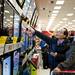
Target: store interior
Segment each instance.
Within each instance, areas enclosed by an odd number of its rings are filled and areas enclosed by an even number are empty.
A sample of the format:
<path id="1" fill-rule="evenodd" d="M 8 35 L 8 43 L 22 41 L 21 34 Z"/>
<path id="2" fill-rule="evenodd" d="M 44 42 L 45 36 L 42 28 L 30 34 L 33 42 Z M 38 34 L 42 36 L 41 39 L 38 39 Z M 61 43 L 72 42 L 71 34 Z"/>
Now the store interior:
<path id="1" fill-rule="evenodd" d="M 48 62 L 48 65 L 46 63 L 46 68 L 45 66 L 44 68 L 43 53 L 47 53 L 49 55 L 50 52 L 44 51 L 46 52 L 42 52 L 41 41 L 43 41 L 42 39 L 48 38 L 46 44 L 44 44 L 45 47 L 48 43 L 50 44 L 49 38 L 50 39 L 53 37 L 51 36 L 56 36 L 56 32 L 62 32 L 59 30 L 65 29 L 63 28 L 67 29 L 68 33 L 68 37 L 66 38 L 73 37 L 73 41 L 75 41 L 75 1 L 73 0 L 38 0 L 0 0 L 0 75 L 50 75 L 50 71 L 51 69 Z M 45 38 L 40 36 L 42 35 L 47 36 Z M 72 35 L 72 36 L 69 35 L 73 34 Z M 45 62 L 47 63 L 48 61 Z M 57 37 L 56 39 L 58 39 Z"/>

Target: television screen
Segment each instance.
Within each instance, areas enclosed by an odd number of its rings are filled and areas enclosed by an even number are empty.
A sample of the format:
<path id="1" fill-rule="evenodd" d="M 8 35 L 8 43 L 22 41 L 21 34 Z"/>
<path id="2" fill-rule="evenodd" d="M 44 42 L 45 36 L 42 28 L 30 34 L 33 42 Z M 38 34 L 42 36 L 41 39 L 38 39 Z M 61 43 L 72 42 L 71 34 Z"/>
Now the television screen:
<path id="1" fill-rule="evenodd" d="M 3 75 L 11 75 L 11 57 L 10 56 L 6 58 L 3 60 Z"/>
<path id="2" fill-rule="evenodd" d="M 20 16 L 18 14 L 14 13 L 14 36 L 18 37 L 19 35 L 19 28 L 20 20 Z"/>
<path id="3" fill-rule="evenodd" d="M 14 12 L 12 8 L 7 2 L 6 0 L 5 0 L 4 11 L 3 24 L 3 26 L 4 28 L 13 27 L 13 12 Z"/>
<path id="4" fill-rule="evenodd" d="M 13 75 L 17 75 L 18 74 L 19 66 L 19 52 L 17 51 L 15 51 L 13 57 L 13 65 L 14 63 L 13 68 Z"/>

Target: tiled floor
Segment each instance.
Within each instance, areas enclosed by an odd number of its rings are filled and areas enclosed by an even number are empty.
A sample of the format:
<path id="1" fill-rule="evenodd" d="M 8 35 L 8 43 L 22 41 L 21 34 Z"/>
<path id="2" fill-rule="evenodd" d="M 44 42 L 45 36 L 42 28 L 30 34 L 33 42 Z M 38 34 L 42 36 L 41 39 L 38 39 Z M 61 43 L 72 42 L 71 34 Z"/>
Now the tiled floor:
<path id="1" fill-rule="evenodd" d="M 48 69 L 38 69 L 37 71 L 37 75 L 50 75 L 50 70 Z"/>
<path id="2" fill-rule="evenodd" d="M 39 61 L 39 69 L 37 71 L 37 75 L 50 75 L 50 69 L 43 69 L 43 64 L 41 51 L 39 53 L 39 58 L 40 56 Z"/>

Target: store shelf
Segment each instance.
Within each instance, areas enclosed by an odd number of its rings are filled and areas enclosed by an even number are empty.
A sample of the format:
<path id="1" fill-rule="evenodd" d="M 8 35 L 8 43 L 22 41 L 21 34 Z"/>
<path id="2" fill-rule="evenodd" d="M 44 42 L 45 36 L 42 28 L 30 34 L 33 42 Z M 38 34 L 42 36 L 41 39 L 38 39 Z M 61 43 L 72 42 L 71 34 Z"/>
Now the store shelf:
<path id="1" fill-rule="evenodd" d="M 12 52 L 13 51 L 22 47 L 22 43 L 20 42 L 16 44 L 10 44 L 0 45 L 0 56 L 5 54 L 6 53 Z"/>
<path id="2" fill-rule="evenodd" d="M 31 49 L 29 53 L 25 53 L 25 56 L 23 57 L 25 57 L 22 62 L 22 67 L 26 62 L 27 60 L 31 60 L 31 59 L 33 52 L 33 48 L 32 51 Z"/>

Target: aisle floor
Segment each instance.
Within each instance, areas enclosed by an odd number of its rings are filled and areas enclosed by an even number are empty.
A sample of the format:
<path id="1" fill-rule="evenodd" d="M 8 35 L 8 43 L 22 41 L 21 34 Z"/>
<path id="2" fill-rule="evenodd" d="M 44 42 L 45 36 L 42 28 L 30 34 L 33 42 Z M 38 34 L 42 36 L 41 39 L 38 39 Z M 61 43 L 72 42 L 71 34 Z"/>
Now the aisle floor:
<path id="1" fill-rule="evenodd" d="M 50 75 L 50 69 L 43 69 L 43 64 L 41 51 L 39 53 L 39 69 L 37 71 L 37 75 Z"/>
<path id="2" fill-rule="evenodd" d="M 37 71 L 37 75 L 50 75 L 50 69 L 38 69 Z"/>

